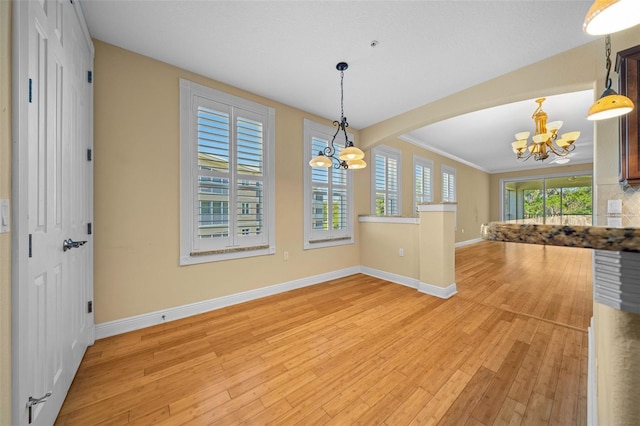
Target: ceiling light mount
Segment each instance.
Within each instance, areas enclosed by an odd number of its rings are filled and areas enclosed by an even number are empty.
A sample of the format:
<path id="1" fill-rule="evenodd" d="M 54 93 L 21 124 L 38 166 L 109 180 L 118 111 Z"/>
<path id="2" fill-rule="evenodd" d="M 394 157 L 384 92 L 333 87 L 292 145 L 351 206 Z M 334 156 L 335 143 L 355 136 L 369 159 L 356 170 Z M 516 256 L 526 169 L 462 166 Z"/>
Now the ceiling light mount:
<path id="1" fill-rule="evenodd" d="M 580 137 L 580 132 L 576 131 L 565 133 L 558 139 L 558 131 L 564 123 L 561 121 L 547 122 L 548 114 L 542 110 L 542 105 L 546 98 L 540 98 L 535 100 L 538 105 L 531 118 L 535 121 L 535 134 L 532 138 L 532 142 L 528 143 L 530 132 L 520 132 L 515 135 L 516 141 L 512 142 L 512 148 L 518 160 L 525 161 L 532 157 L 537 161 L 544 161 L 552 153 L 559 157 L 567 157 L 576 147 L 572 144 Z"/>
<path id="2" fill-rule="evenodd" d="M 349 140 L 346 129 L 349 125 L 344 114 L 343 97 L 343 87 L 344 71 L 348 69 L 348 64 L 345 62 L 339 62 L 336 66 L 336 70 L 340 71 L 341 115 L 340 120 L 333 121 L 333 125 L 337 127 L 336 131 L 327 147 L 317 153 L 319 154 L 308 163 L 313 167 L 327 168 L 332 166 L 337 169 L 361 169 L 366 167 L 366 163 L 363 159 L 365 154 L 360 149 L 354 146 L 353 142 Z M 335 143 L 336 138 L 341 131 L 344 135 L 345 145 L 343 149 L 336 148 Z"/>
<path id="3" fill-rule="evenodd" d="M 594 121 L 616 117 L 627 114 L 633 110 L 634 105 L 631 99 L 623 95 L 620 95 L 611 88 L 612 82 L 610 77 L 611 67 L 611 44 L 610 37 L 608 34 L 605 39 L 605 52 L 606 66 L 605 89 L 601 96 L 590 108 L 586 119 Z"/>

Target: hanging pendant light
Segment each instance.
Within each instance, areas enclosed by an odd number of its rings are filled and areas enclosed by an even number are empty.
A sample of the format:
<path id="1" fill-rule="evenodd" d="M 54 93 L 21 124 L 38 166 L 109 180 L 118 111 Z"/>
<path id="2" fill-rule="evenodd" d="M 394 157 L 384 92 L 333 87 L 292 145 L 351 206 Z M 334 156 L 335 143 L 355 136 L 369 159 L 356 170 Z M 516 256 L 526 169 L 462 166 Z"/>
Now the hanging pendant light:
<path id="1" fill-rule="evenodd" d="M 349 125 L 344 115 L 343 98 L 343 85 L 344 71 L 348 69 L 348 63 L 341 62 L 336 65 L 336 69 L 340 71 L 341 83 L 340 87 L 341 99 L 341 116 L 340 121 L 334 121 L 333 125 L 338 127 L 329 145 L 323 150 L 318 152 L 318 155 L 308 162 L 310 166 L 315 167 L 327 168 L 333 166 L 338 169 L 340 168 L 349 169 L 361 169 L 365 168 L 367 164 L 364 160 L 364 155 L 363 151 L 354 146 L 353 142 L 349 140 L 346 129 Z M 340 131 L 344 132 L 345 144 L 345 148 L 341 151 L 336 159 L 335 139 Z"/>
<path id="2" fill-rule="evenodd" d="M 611 88 L 612 82 L 610 77 L 611 63 L 610 55 L 611 53 L 611 46 L 610 37 L 608 34 L 605 39 L 606 47 L 606 86 L 605 90 L 601 96 L 589 109 L 587 117 L 588 120 L 601 120 L 616 117 L 627 114 L 633 110 L 634 105 L 631 99 L 623 95 L 620 95 Z"/>
<path id="3" fill-rule="evenodd" d="M 601 35 L 614 33 L 634 26 L 640 23 L 640 1 L 636 0 L 595 0 L 593 4 L 586 14 L 583 26 L 583 30 L 589 34 L 594 35 Z"/>

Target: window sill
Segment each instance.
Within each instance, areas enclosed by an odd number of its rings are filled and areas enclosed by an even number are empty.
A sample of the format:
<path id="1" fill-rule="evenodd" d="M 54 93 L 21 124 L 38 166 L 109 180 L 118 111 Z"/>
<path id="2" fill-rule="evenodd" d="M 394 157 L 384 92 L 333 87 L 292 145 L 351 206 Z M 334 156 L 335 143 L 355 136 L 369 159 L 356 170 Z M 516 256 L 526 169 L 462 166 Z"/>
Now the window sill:
<path id="1" fill-rule="evenodd" d="M 415 217 L 397 216 L 359 216 L 358 218 L 360 223 L 387 223 L 410 224 L 419 224 L 420 222 L 419 218 Z"/>
<path id="2" fill-rule="evenodd" d="M 351 244 L 355 243 L 352 236 L 347 236 L 345 237 L 329 238 L 325 239 L 305 241 L 304 246 L 305 250 L 330 247 Z"/>
<path id="3" fill-rule="evenodd" d="M 262 246 L 242 247 L 232 248 L 217 250 L 198 252 L 189 253 L 180 257 L 180 266 L 185 266 L 190 265 L 221 261 L 269 255 L 275 254 L 276 250 L 275 247 L 270 247 L 267 245 L 260 245 Z"/>

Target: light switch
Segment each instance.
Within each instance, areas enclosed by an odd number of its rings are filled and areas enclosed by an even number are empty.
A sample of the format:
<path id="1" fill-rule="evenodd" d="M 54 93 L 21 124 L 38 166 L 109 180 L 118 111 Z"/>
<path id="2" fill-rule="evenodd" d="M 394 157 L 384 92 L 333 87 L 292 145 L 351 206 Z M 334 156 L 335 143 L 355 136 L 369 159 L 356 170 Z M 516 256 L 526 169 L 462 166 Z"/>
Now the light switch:
<path id="1" fill-rule="evenodd" d="M 9 199 L 0 199 L 0 233 L 5 233 L 9 232 Z"/>
<path id="2" fill-rule="evenodd" d="M 612 214 L 621 214 L 622 212 L 622 202 L 621 198 L 616 200 L 608 200 L 608 206 L 607 213 Z"/>

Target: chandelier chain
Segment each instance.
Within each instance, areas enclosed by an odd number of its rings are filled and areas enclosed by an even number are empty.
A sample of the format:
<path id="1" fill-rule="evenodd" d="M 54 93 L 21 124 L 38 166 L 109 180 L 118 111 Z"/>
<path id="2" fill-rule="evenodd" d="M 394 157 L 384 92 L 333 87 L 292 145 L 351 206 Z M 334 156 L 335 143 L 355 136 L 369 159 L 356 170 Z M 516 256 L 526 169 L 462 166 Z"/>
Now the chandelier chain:
<path id="1" fill-rule="evenodd" d="M 611 61 L 610 57 L 611 53 L 611 42 L 610 37 L 608 34 L 605 39 L 605 43 L 606 49 L 605 47 L 606 63 L 606 71 L 607 71 L 605 80 L 606 84 L 606 89 L 610 89 L 612 84 L 612 81 L 610 77 L 611 65 Z"/>

